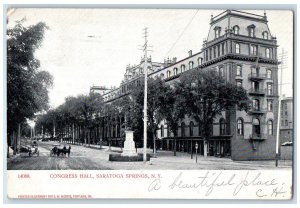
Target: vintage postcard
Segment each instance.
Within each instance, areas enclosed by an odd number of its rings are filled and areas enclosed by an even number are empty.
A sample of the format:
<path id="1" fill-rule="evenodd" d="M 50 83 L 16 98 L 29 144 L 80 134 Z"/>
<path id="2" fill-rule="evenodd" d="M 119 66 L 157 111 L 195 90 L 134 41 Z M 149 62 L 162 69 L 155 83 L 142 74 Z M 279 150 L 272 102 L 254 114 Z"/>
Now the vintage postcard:
<path id="1" fill-rule="evenodd" d="M 10 200 L 19 199 L 234 199 L 289 200 L 293 198 L 293 159 L 294 137 L 293 86 L 294 14 L 292 10 L 257 9 L 253 10 L 222 8 L 215 9 L 129 8 L 38 8 L 6 7 L 6 74 L 7 104 L 6 119 L 7 127 L 5 149 L 7 156 L 7 196 Z"/>

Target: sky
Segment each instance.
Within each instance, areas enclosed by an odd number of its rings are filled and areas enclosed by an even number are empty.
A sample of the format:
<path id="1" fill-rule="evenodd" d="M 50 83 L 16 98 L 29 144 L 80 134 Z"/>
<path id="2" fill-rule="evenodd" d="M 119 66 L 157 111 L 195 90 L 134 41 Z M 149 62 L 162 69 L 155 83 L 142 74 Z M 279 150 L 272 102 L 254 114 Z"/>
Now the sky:
<path id="1" fill-rule="evenodd" d="M 171 58 L 175 57 L 179 60 L 188 56 L 188 51 L 192 50 L 194 54 L 201 50 L 203 41 L 208 35 L 211 14 L 216 15 L 224 10 L 169 9 L 73 9 L 19 8 L 8 11 L 8 27 L 12 27 L 16 21 L 26 17 L 25 25 L 31 25 L 43 21 L 49 26 L 49 30 L 46 31 L 42 46 L 35 54 L 36 58 L 40 60 L 42 70 L 50 71 L 54 78 L 54 85 L 49 94 L 51 107 L 54 108 L 63 103 L 66 97 L 81 94 L 87 94 L 91 86 L 120 86 L 127 65 L 139 64 L 143 53 L 139 48 L 144 42 L 142 33 L 144 28 L 148 26 L 149 36 L 149 45 L 153 46 L 151 54 L 152 61 L 163 62 L 165 58 Z M 279 47 L 278 52 L 285 50 L 287 54 L 282 80 L 283 93 L 287 96 L 292 96 L 293 66 L 293 15 L 291 11 L 267 10 L 268 24 L 272 35 L 277 37 Z M 263 15 L 263 10 L 250 11 L 256 14 Z"/>

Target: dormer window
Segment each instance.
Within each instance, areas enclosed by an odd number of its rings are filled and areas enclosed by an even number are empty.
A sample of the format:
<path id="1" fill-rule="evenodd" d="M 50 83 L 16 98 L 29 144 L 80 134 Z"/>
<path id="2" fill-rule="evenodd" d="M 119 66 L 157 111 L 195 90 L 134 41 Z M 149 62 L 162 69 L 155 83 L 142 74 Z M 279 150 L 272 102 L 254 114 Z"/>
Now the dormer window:
<path id="1" fill-rule="evenodd" d="M 262 33 L 263 39 L 268 39 L 268 33 L 269 32 L 265 31 Z"/>
<path id="2" fill-rule="evenodd" d="M 253 25 L 248 26 L 248 33 L 250 37 L 255 37 L 255 25 L 251 24 Z"/>
<path id="3" fill-rule="evenodd" d="M 215 38 L 219 38 L 220 36 L 221 31 L 221 27 L 216 26 L 214 29 L 215 31 Z"/>
<path id="4" fill-rule="evenodd" d="M 239 27 L 237 25 L 233 27 L 233 31 L 235 35 L 239 35 Z"/>
<path id="5" fill-rule="evenodd" d="M 172 70 L 174 71 L 174 75 L 177 75 L 178 74 L 178 70 L 179 69 L 175 68 Z"/>
<path id="6" fill-rule="evenodd" d="M 167 71 L 167 78 L 171 77 L 171 71 Z"/>
<path id="7" fill-rule="evenodd" d="M 185 71 L 185 65 L 181 65 L 181 73 Z"/>
<path id="8" fill-rule="evenodd" d="M 190 63 L 189 61 L 189 69 L 193 69 L 194 62 L 193 64 L 192 60 Z"/>

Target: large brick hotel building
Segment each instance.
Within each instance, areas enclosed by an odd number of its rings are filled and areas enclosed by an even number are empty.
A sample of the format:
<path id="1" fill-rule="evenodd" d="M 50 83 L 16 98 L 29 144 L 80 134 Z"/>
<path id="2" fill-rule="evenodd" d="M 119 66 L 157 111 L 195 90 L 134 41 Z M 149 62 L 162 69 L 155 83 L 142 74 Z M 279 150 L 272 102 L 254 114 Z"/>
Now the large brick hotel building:
<path id="1" fill-rule="evenodd" d="M 258 15 L 240 11 L 232 10 L 227 10 L 214 17 L 211 17 L 209 32 L 200 52 L 195 53 L 189 52 L 187 57 L 181 60 L 176 60 L 176 58 L 165 60 L 164 63 L 154 62 L 148 57 L 148 69 L 149 77 L 163 78 L 167 83 L 172 84 L 183 73 L 188 70 L 198 70 L 209 69 L 218 70 L 221 75 L 227 80 L 241 86 L 247 90 L 249 97 L 252 101 L 251 109 L 247 113 L 236 109 L 224 112 L 214 121 L 212 135 L 209 141 L 209 155 L 222 156 L 230 157 L 235 160 L 275 159 L 275 154 L 278 102 L 278 77 L 277 42 L 275 37 L 271 35 L 266 14 L 262 15 Z M 190 152 L 196 141 L 199 145 L 200 149 L 200 154 L 203 154 L 203 140 L 199 135 L 199 128 L 196 122 L 187 117 L 179 122 L 178 137 L 176 138 L 169 132 L 166 124 L 162 122 L 161 127 L 157 132 L 162 148 L 168 150 L 173 150 L 174 139 L 176 139 L 176 151 L 185 151 Z M 127 94 L 143 80 L 143 70 L 144 60 L 142 59 L 140 64 L 132 66 L 128 65 L 122 82 L 119 88 L 113 89 L 103 94 L 105 102 L 110 103 L 122 96 Z M 103 139 L 116 140 L 120 135 L 120 122 L 116 119 L 115 123 L 105 124 L 100 135 Z"/>

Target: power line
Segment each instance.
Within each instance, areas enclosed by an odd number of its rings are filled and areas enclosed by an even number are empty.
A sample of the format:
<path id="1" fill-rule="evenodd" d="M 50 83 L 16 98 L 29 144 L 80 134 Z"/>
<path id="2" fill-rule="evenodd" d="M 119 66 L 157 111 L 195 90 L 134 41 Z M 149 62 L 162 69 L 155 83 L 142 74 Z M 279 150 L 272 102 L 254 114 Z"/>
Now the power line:
<path id="1" fill-rule="evenodd" d="M 166 54 L 165 57 L 169 54 L 179 40 L 183 35 L 184 33 L 192 22 L 199 10 L 196 10 L 195 14 L 194 14 L 188 23 L 185 27 L 181 34 L 180 34 L 176 40 Z"/>

